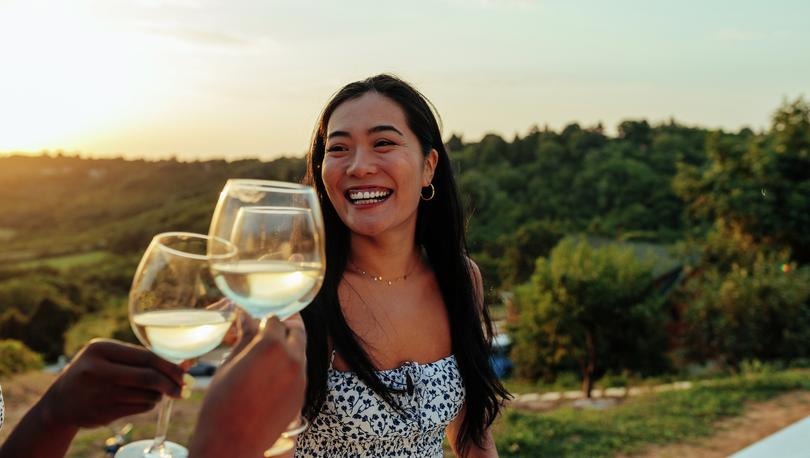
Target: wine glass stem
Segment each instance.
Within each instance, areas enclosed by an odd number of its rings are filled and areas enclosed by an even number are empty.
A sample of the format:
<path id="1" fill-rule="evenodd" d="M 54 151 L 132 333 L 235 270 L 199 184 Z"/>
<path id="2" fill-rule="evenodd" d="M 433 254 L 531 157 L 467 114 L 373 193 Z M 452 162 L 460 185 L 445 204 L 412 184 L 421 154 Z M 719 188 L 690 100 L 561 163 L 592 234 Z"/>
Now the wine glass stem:
<path id="1" fill-rule="evenodd" d="M 153 453 L 158 452 L 162 456 L 162 451 L 166 437 L 173 404 L 173 398 L 168 397 L 164 397 L 161 403 L 161 407 L 159 413 L 155 438 L 153 443 L 149 448 L 148 453 Z"/>

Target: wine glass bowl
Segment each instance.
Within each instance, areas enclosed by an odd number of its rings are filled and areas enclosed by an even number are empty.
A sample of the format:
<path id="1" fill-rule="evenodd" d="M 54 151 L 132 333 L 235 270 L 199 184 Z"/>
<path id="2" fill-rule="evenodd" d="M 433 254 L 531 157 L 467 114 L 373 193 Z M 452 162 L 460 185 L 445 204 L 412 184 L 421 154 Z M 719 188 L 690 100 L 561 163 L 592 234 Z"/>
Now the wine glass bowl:
<path id="1" fill-rule="evenodd" d="M 211 268 L 219 288 L 253 317 L 259 319 L 272 315 L 284 319 L 300 311 L 314 298 L 322 283 L 324 266 L 322 254 L 316 245 L 317 231 L 311 209 L 305 208 L 256 206 L 239 208 L 235 219 L 230 240 L 238 247 L 238 255 L 229 259 L 211 262 Z"/>
<path id="2" fill-rule="evenodd" d="M 313 188 L 292 183 L 259 180 L 231 179 L 226 184 L 220 196 L 211 225 L 210 236 L 229 240 L 236 248 L 237 255 L 227 260 L 213 260 L 214 256 L 221 254 L 217 246 L 209 246 L 208 254 L 212 257 L 211 268 L 217 284 L 222 292 L 257 320 L 275 316 L 284 319 L 300 311 L 314 298 L 321 286 L 325 270 L 325 253 L 322 216 L 317 198 Z"/>
<path id="3" fill-rule="evenodd" d="M 179 232 L 170 232 L 155 236 L 136 273 L 129 296 L 130 320 L 134 333 L 144 345 L 159 356 L 176 364 L 204 355 L 217 347 L 227 332 L 233 320 L 233 310 L 228 307 L 220 307 L 222 297 L 208 269 L 207 245 L 212 244 L 221 246 L 217 259 L 224 260 L 233 258 L 236 254 L 236 248 L 226 240 L 210 239 L 206 236 Z"/>

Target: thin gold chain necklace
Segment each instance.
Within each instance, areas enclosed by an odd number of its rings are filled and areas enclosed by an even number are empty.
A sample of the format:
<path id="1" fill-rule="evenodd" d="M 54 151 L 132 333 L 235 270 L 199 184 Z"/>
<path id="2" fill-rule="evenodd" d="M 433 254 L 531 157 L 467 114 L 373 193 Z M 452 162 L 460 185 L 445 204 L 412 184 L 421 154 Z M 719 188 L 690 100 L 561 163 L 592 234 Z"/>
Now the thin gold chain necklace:
<path id="1" fill-rule="evenodd" d="M 367 278 L 374 282 L 380 283 L 388 286 L 392 286 L 401 280 L 406 280 L 412 274 L 416 267 L 418 263 L 418 259 L 413 264 L 407 273 L 398 277 L 386 279 L 381 276 L 372 274 L 362 269 L 349 259 L 348 262 L 350 266 L 350 270 L 361 275 L 362 276 Z"/>

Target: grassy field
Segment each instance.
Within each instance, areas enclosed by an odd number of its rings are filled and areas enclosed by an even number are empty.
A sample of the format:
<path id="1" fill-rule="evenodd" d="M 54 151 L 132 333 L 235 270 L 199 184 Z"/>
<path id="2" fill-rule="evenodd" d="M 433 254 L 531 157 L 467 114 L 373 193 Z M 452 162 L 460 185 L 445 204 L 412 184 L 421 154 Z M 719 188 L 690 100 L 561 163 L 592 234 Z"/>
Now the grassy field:
<path id="1" fill-rule="evenodd" d="M 496 425 L 495 435 L 501 457 L 548 457 L 569 456 L 612 457 L 621 453 L 628 454 L 640 451 L 647 446 L 688 441 L 712 435 L 719 420 L 742 414 L 748 402 L 765 401 L 781 393 L 796 390 L 810 390 L 810 369 L 791 370 L 726 378 L 701 382 L 693 389 L 645 395 L 625 402 L 615 407 L 603 410 L 577 410 L 565 408 L 546 413 L 537 413 L 508 409 L 506 415 Z"/>
<path id="2" fill-rule="evenodd" d="M 627 400 L 617 406 L 603 410 L 577 410 L 567 407 L 544 413 L 506 409 L 505 415 L 496 422 L 494 432 L 500 455 L 504 457 L 550 457 L 569 456 L 612 457 L 640 452 L 650 446 L 688 442 L 715 434 L 720 420 L 743 414 L 748 403 L 765 401 L 784 393 L 800 390 L 810 392 L 810 369 L 789 370 L 724 378 L 699 382 L 694 389 L 650 394 Z M 0 432 L 1 443 L 22 415 L 44 391 L 54 376 L 50 374 L 29 373 L 1 381 L 6 399 L 6 425 Z M 195 392 L 191 399 L 175 402 L 169 437 L 179 443 L 188 443 L 201 402 L 202 392 Z M 103 457 L 103 442 L 112 432 L 111 427 L 81 431 L 66 456 L 74 458 L 88 458 Z M 116 421 L 112 427 L 119 428 L 128 422 L 134 425 L 132 440 L 149 438 L 154 431 L 156 411 Z"/>
<path id="3" fill-rule="evenodd" d="M 26 268 L 32 268 L 44 266 L 62 270 L 66 270 L 75 267 L 85 265 L 91 265 L 99 263 L 109 256 L 109 252 L 99 250 L 83 253 L 33 260 L 20 263 L 17 267 Z"/>

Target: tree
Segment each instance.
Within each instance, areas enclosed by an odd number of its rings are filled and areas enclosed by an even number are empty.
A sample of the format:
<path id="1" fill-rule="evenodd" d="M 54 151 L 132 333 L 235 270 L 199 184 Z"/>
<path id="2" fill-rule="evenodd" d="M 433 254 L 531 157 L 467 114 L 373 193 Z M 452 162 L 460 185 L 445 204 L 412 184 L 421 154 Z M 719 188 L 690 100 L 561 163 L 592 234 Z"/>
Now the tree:
<path id="1" fill-rule="evenodd" d="M 685 303 L 683 339 L 690 359 L 698 361 L 715 360 L 734 369 L 745 360 L 791 360 L 810 356 L 810 288 L 810 267 L 800 267 L 788 262 L 785 254 L 761 249 L 739 254 L 736 261 L 727 266 L 722 255 L 718 257 L 718 264 L 703 264 L 699 271 L 678 294 L 678 302 Z M 728 241 L 716 240 L 725 246 L 722 250 L 728 255 Z"/>
<path id="2" fill-rule="evenodd" d="M 651 262 L 637 258 L 630 248 L 618 245 L 608 245 L 598 248 L 592 248 L 584 238 L 565 238 L 553 249 L 549 258 L 538 258 L 535 272 L 528 283 L 517 289 L 516 300 L 519 319 L 513 330 L 515 341 L 513 353 L 519 374 L 533 378 L 553 372 L 554 367 L 569 359 L 576 361 L 581 370 L 583 391 L 589 398 L 596 376 L 608 370 L 621 371 L 626 369 L 650 374 L 665 367 L 662 299 L 652 289 Z M 528 362 L 528 367 L 520 367 Z"/>
<path id="3" fill-rule="evenodd" d="M 464 144 L 462 136 L 456 134 L 454 132 L 445 144 L 446 147 L 451 154 L 460 151 L 464 146 Z"/>
<path id="4" fill-rule="evenodd" d="M 501 235 L 498 240 L 498 244 L 503 248 L 498 267 L 499 275 L 503 287 L 509 288 L 527 281 L 533 272 L 536 261 L 539 257 L 547 256 L 555 245 L 559 242 L 563 235 L 561 225 L 546 221 L 532 221 L 521 226 L 514 233 Z"/>
<path id="5" fill-rule="evenodd" d="M 682 165 L 674 181 L 675 191 L 686 202 L 691 218 L 696 222 L 722 223 L 724 227 L 736 228 L 753 237 L 754 241 L 777 249 L 789 248 L 793 257 L 801 263 L 810 262 L 810 238 L 806 237 L 806 229 L 810 224 L 810 153 L 810 105 L 801 98 L 779 108 L 774 115 L 771 130 L 767 135 L 758 137 L 740 136 L 715 131 L 707 141 L 707 164 L 702 167 Z"/>

